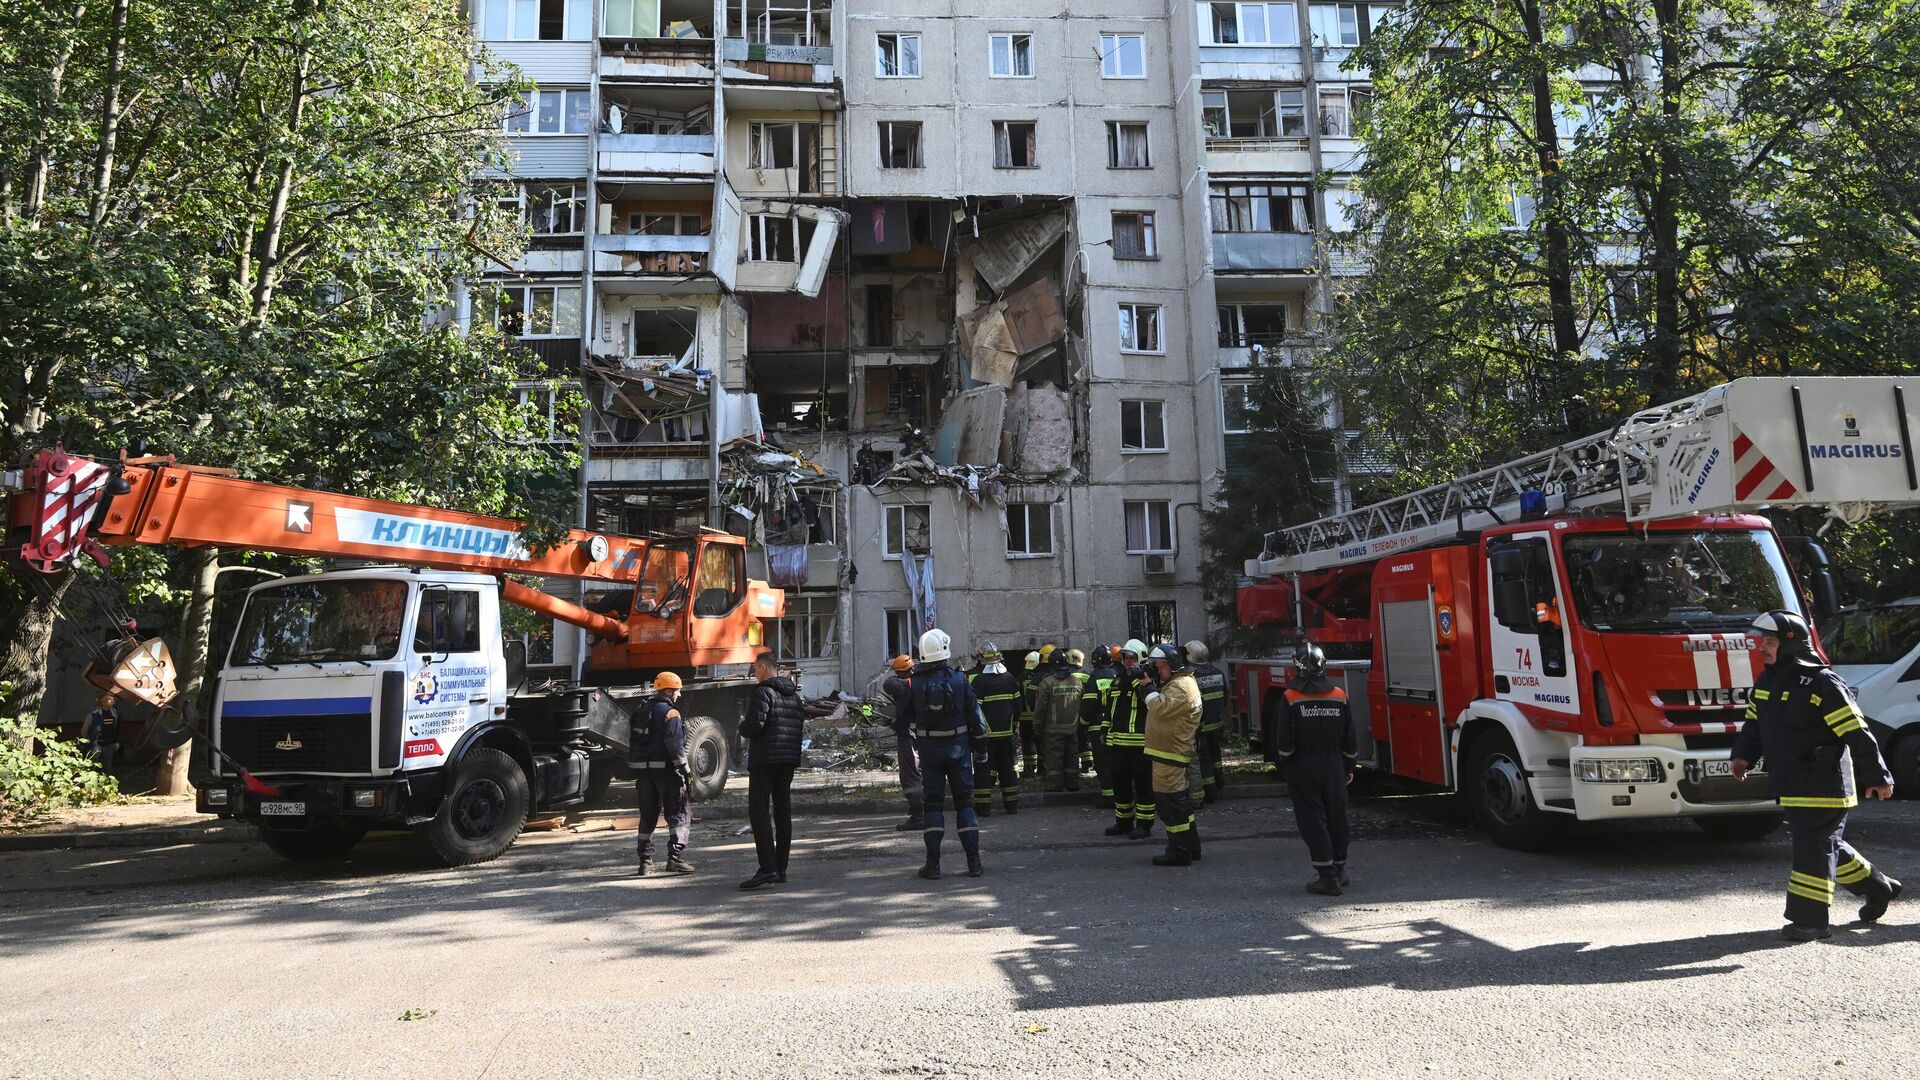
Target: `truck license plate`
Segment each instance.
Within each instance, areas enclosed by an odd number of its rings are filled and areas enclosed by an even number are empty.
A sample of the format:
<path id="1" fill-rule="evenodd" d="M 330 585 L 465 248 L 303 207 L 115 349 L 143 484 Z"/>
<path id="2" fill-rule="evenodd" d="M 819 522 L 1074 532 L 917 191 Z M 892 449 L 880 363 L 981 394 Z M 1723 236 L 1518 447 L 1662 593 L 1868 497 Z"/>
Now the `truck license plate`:
<path id="1" fill-rule="evenodd" d="M 1732 777 L 1731 760 L 1711 760 L 1704 762 L 1703 772 L 1706 777 Z M 1749 775 L 1758 774 L 1756 770 Z"/>
<path id="2" fill-rule="evenodd" d="M 263 816 L 304 816 L 306 812 L 305 802 L 289 801 L 268 801 L 260 803 L 260 811 Z"/>

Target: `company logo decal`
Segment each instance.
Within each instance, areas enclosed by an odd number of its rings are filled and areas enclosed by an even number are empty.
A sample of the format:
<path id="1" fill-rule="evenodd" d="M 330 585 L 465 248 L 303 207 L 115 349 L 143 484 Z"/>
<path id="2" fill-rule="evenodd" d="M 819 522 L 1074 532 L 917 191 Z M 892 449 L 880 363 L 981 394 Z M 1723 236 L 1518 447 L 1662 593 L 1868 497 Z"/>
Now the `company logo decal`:
<path id="1" fill-rule="evenodd" d="M 294 738 L 289 731 L 283 738 L 274 744 L 276 749 L 284 751 L 292 751 L 301 749 L 305 744 L 301 741 Z"/>
<path id="2" fill-rule="evenodd" d="M 403 756 L 407 758 L 441 756 L 443 752 L 436 740 L 432 739 L 405 742 Z"/>
<path id="3" fill-rule="evenodd" d="M 423 704 L 432 703 L 438 691 L 438 681 L 431 668 L 424 668 L 413 678 L 410 692 L 413 699 L 416 703 Z"/>
<path id="4" fill-rule="evenodd" d="M 336 527 L 341 541 L 384 547 L 483 555 L 523 561 L 531 558 L 530 553 L 516 532 L 464 524 L 398 516 L 349 508 L 335 509 Z"/>

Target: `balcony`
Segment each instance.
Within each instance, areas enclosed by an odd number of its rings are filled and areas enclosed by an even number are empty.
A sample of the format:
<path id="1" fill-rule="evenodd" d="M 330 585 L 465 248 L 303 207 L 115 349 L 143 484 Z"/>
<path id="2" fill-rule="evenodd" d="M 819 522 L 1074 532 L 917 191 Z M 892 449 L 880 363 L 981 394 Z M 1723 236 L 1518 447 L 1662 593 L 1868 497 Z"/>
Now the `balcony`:
<path id="1" fill-rule="evenodd" d="M 598 168 L 602 175 L 659 176 L 710 179 L 715 175 L 715 141 L 712 135 L 603 134 L 597 138 Z"/>
<path id="2" fill-rule="evenodd" d="M 603 40 L 599 62 L 599 74 L 605 78 L 615 79 L 711 80 L 716 58 L 714 39 L 697 37 L 692 38 L 651 38 L 614 41 Z"/>
<path id="3" fill-rule="evenodd" d="M 1308 233 L 1270 232 L 1216 232 L 1212 234 L 1213 259 L 1215 272 L 1312 272 L 1316 266 L 1316 237 Z"/>
<path id="4" fill-rule="evenodd" d="M 1215 175 L 1279 174 L 1296 175 L 1313 173 L 1308 137 L 1302 136 L 1251 137 L 1211 136 L 1206 139 L 1207 169 Z"/>
<path id="5" fill-rule="evenodd" d="M 600 274 L 652 274 L 681 276 L 706 272 L 712 239 L 705 235 L 597 235 L 594 239 L 594 270 Z"/>
<path id="6" fill-rule="evenodd" d="M 1301 368 L 1309 366 L 1326 346 L 1325 342 L 1317 338 L 1301 335 L 1226 335 L 1217 348 L 1217 365 L 1223 369 L 1246 369 L 1262 367 L 1292 367 Z"/>

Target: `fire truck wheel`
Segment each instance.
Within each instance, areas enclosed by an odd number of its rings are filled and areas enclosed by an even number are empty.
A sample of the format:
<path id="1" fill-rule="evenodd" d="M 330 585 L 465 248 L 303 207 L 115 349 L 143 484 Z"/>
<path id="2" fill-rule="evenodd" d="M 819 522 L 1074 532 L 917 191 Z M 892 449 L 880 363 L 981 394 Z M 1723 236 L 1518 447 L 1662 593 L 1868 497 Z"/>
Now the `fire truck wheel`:
<path id="1" fill-rule="evenodd" d="M 278 856 L 295 861 L 317 861 L 342 857 L 366 835 L 367 825 L 335 819 L 318 819 L 305 831 L 277 831 L 263 827 L 259 829 L 261 841 Z"/>
<path id="2" fill-rule="evenodd" d="M 1893 777 L 1896 796 L 1911 799 L 1920 799 L 1920 730 L 1915 730 L 1892 742 L 1891 751 L 1887 756 L 1887 762 Z"/>
<path id="3" fill-rule="evenodd" d="M 1729 842 L 1751 842 L 1761 840 L 1772 834 L 1782 825 L 1783 819 L 1779 813 L 1766 814 L 1753 814 L 1702 816 L 1694 818 L 1695 824 L 1714 840 Z"/>
<path id="4" fill-rule="evenodd" d="M 483 747 L 467 754 L 454 776 L 448 792 L 432 821 L 425 826 L 426 837 L 435 854 L 447 866 L 471 865 L 495 859 L 510 846 L 524 828 L 529 808 L 529 784 L 519 764 L 508 753 Z"/>
<path id="5" fill-rule="evenodd" d="M 1502 730 L 1484 731 L 1470 746 L 1461 789 L 1480 827 L 1501 846 L 1524 851 L 1540 851 L 1549 846 L 1557 833 L 1559 822 L 1534 802 L 1519 755 L 1510 737 Z"/>
<path id="6" fill-rule="evenodd" d="M 718 797 L 724 790 L 728 776 L 729 754 L 726 737 L 719 723 L 712 718 L 701 716 L 688 719 L 686 727 L 686 743 L 688 763 L 691 775 L 688 784 L 689 793 L 692 801 L 706 801 Z"/>

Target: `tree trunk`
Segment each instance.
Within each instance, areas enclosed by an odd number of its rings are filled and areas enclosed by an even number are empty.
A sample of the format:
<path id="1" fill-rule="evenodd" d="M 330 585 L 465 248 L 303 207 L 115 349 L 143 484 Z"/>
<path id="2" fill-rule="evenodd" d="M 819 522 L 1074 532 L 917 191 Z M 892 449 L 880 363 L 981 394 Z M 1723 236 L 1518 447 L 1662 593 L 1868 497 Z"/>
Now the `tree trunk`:
<path id="1" fill-rule="evenodd" d="M 1529 84 L 1534 126 L 1533 138 L 1542 188 L 1537 214 L 1542 220 L 1542 248 L 1555 353 L 1564 358 L 1578 353 L 1582 347 L 1575 302 L 1570 238 L 1565 215 L 1565 181 L 1560 169 L 1556 115 L 1551 79 L 1542 61 L 1536 60 L 1536 70 Z M 1530 1 L 1521 8 L 1527 36 L 1536 51 L 1544 50 L 1544 27 L 1539 3 Z"/>
<path id="2" fill-rule="evenodd" d="M 180 650 L 177 660 L 180 683 L 178 700 L 180 707 L 193 717 L 204 717 L 207 713 L 199 706 L 209 666 L 215 595 L 219 570 L 217 547 L 188 549 L 186 556 L 194 581 L 186 612 L 175 641 Z M 194 744 L 190 742 L 169 751 L 156 778 L 155 795 L 181 795 L 191 791 L 188 774 Z"/>
<path id="3" fill-rule="evenodd" d="M 54 117 L 61 99 L 65 73 L 84 21 L 87 3 L 83 0 L 73 8 L 71 32 L 64 38 L 48 74 L 47 98 L 37 111 L 34 132 L 30 140 L 26 158 L 27 162 L 25 206 L 23 215 L 29 222 L 36 218 L 44 202 L 48 178 L 52 165 L 52 150 L 49 144 Z"/>
<path id="4" fill-rule="evenodd" d="M 1678 396 L 1681 343 L 1680 326 L 1680 242 L 1678 181 L 1679 159 L 1672 142 L 1679 125 L 1683 81 L 1680 63 L 1680 6 L 1678 0 L 1659 0 L 1654 4 L 1660 44 L 1659 94 L 1663 133 L 1656 150 L 1656 174 L 1649 202 L 1654 296 L 1654 321 L 1649 343 L 1649 369 L 1645 376 L 1645 388 L 1652 401 L 1666 401 Z"/>
<path id="5" fill-rule="evenodd" d="M 269 320 L 272 301 L 281 272 L 280 262 L 287 212 L 296 176 L 297 140 L 301 136 L 305 102 L 309 92 L 307 82 L 311 67 L 311 50 L 305 31 L 301 31 L 296 48 L 296 61 L 290 95 L 286 137 L 288 141 L 281 163 L 270 205 L 261 231 L 260 254 L 252 308 L 252 322 L 255 327 L 265 329 Z"/>
<path id="6" fill-rule="evenodd" d="M 60 599 L 71 584 L 71 570 L 45 576 L 12 560 L 0 572 L 0 625 L 8 628 L 0 648 L 0 715 L 37 717 L 47 687 L 47 661 Z"/>
<path id="7" fill-rule="evenodd" d="M 112 178 L 115 151 L 121 118 L 128 17 L 130 0 L 115 0 L 111 15 L 107 73 L 100 132 L 95 162 L 95 172 L 88 219 L 89 229 L 97 231 L 105 219 Z"/>

